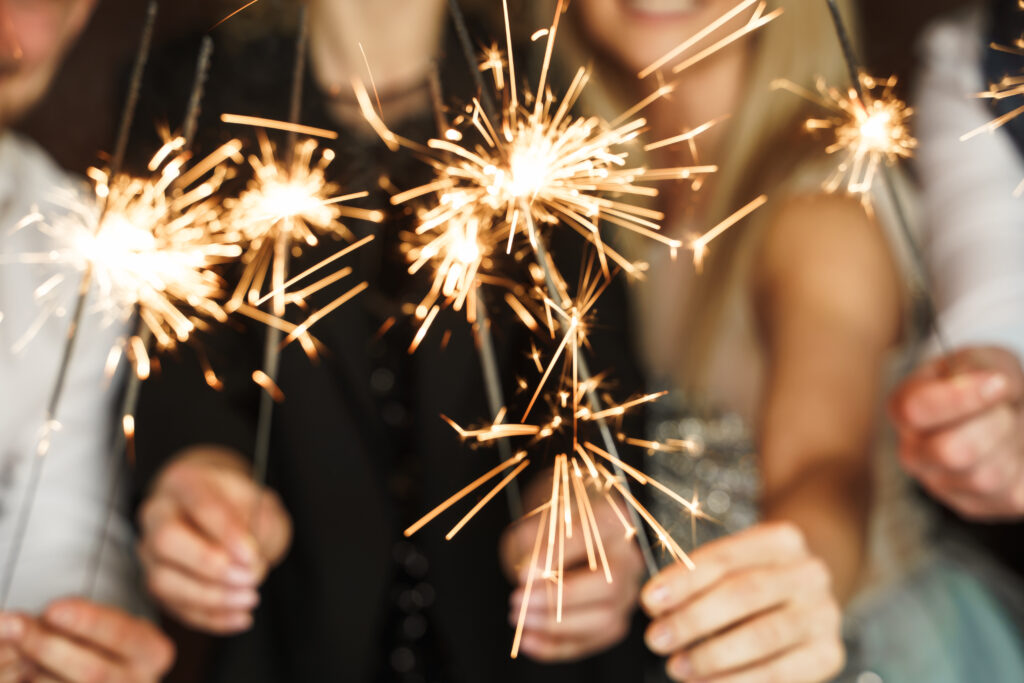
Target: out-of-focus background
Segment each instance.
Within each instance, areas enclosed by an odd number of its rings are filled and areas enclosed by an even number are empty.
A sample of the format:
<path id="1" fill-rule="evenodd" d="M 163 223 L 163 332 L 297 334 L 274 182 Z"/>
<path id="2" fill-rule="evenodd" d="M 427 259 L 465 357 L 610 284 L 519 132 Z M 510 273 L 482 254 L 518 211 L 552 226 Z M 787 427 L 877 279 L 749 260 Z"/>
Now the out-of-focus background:
<path id="1" fill-rule="evenodd" d="M 66 168 L 80 172 L 97 161 L 97 150 L 110 149 L 118 115 L 119 93 L 123 88 L 147 3 L 142 0 L 100 0 L 98 10 L 85 34 L 71 54 L 49 95 L 21 127 L 45 146 Z M 871 73 L 877 75 L 900 74 L 905 88 L 913 71 L 914 57 L 914 39 L 924 25 L 937 16 L 969 4 L 967 0 L 860 0 L 864 40 L 864 58 Z M 209 28 L 248 0 L 162 0 L 156 42 L 165 43 Z M 236 22 L 253 21 L 285 0 L 261 0 L 266 9 L 251 8 L 231 21 Z M 464 4 L 485 7 L 489 2 L 499 7 L 499 0 L 463 0 Z M 69 125 L 69 112 L 74 112 L 74 125 Z M 825 0 L 790 0 L 794 2 L 812 2 Z M 523 5 L 531 0 L 510 0 Z"/>

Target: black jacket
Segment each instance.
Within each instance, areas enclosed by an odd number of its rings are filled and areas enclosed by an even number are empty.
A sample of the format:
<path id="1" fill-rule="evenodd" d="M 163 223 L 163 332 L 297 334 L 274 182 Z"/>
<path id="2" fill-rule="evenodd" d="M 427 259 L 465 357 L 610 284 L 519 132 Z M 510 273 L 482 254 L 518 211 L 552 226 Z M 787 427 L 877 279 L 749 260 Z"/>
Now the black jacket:
<path id="1" fill-rule="evenodd" d="M 252 631 L 215 642 L 210 681 L 343 681 L 350 683 L 408 680 L 389 673 L 395 655 L 387 650 L 410 635 L 413 655 L 433 662 L 431 683 L 641 681 L 644 657 L 637 630 L 624 645 L 589 661 L 546 667 L 508 657 L 513 633 L 507 621 L 509 586 L 498 567 L 498 537 L 510 520 L 503 500 L 496 499 L 450 543 L 443 535 L 473 501 L 441 517 L 408 543 L 401 539 L 401 529 L 497 462 L 494 449 L 469 449 L 440 418 L 441 412 L 464 425 L 481 424 L 489 419 L 474 337 L 462 314 L 447 311 L 416 355 L 405 354 L 412 331 L 405 319 L 382 336 L 375 334 L 424 284 L 406 276 L 397 255 L 395 236 L 409 218 L 398 211 L 383 227 L 349 222 L 356 233 L 378 232 L 380 240 L 337 266 L 354 265 L 350 283 L 369 280 L 370 290 L 323 320 L 312 331 L 327 349 L 320 361 L 311 362 L 294 343 L 284 350 L 279 385 L 286 398 L 274 411 L 269 485 L 280 493 L 294 521 L 295 537 L 287 559 L 268 577 Z M 197 343 L 225 383 L 221 392 L 205 385 L 193 348 L 181 348 L 160 358 L 160 372 L 145 384 L 137 419 L 137 493 L 141 496 L 159 468 L 182 447 L 204 443 L 226 444 L 251 455 L 259 393 L 249 376 L 260 364 L 264 330 L 239 320 L 199 337 Z M 235 53 L 216 54 L 202 119 L 199 153 L 245 130 L 224 128 L 217 120 L 223 111 L 284 119 L 293 44 L 274 39 Z M 427 167 L 410 155 L 388 154 L 382 145 L 342 136 L 334 172 L 347 191 L 372 190 L 367 206 L 388 207 L 375 181 L 382 170 L 401 188 L 429 178 Z M 600 300 L 593 367 L 614 371 L 622 398 L 643 389 L 628 343 L 625 292 L 620 281 Z M 163 118 L 176 124 L 190 83 L 195 52 L 190 44 L 152 62 L 140 122 Z M 529 336 L 511 317 L 496 312 L 493 327 L 507 393 L 515 401 L 513 380 L 526 367 Z M 453 45 L 442 69 L 448 93 L 467 94 L 467 70 Z M 309 80 L 302 122 L 337 129 L 324 112 L 324 99 Z M 552 246 L 565 263 L 579 263 L 583 255 L 578 237 Z M 328 255 L 338 245 L 328 241 L 302 256 L 293 267 L 295 271 Z M 405 134 L 423 140 L 431 133 L 432 117 L 425 117 Z M 313 309 L 326 304 L 336 291 L 312 297 Z M 452 331 L 446 347 L 441 342 L 445 328 Z"/>

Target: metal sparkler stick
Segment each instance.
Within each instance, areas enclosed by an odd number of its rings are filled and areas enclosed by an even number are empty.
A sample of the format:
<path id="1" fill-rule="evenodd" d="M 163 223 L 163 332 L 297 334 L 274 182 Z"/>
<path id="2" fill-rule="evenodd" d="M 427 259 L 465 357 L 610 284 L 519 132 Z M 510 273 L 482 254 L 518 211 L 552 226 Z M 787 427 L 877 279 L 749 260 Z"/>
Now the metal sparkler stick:
<path id="1" fill-rule="evenodd" d="M 135 465 L 132 456 L 127 463 L 119 463 L 121 455 L 129 445 L 133 435 L 128 434 L 128 428 L 133 429 L 143 378 L 138 371 L 129 373 L 129 379 L 123 396 L 119 414 L 121 419 L 110 454 L 110 460 L 113 476 L 105 507 L 104 520 L 88 565 L 82 594 L 89 598 L 95 596 L 99 571 L 105 549 L 107 536 L 113 520 L 125 474 L 125 467 Z M 188 151 L 194 144 L 200 110 L 214 47 L 213 39 L 207 34 L 202 40 L 182 131 L 184 142 L 182 151 Z M 143 349 L 148 355 L 153 336 L 152 331 L 140 318 L 136 325 L 135 337 L 139 339 Z"/>
<path id="2" fill-rule="evenodd" d="M 487 309 L 482 288 L 477 286 L 474 294 L 476 322 L 474 326 L 480 349 L 479 356 L 491 419 L 497 420 L 504 404 L 504 392 Z M 524 511 L 518 481 L 513 480 L 505 489 L 506 500 L 511 520 L 520 519 Z M 465 19 L 461 12 L 453 9 L 454 20 L 464 52 L 466 59 L 471 62 L 474 58 L 471 41 Z M 442 103 L 439 80 L 436 66 L 431 72 L 431 87 L 435 110 L 438 116 L 439 127 L 443 125 Z M 489 111 L 493 111 L 493 102 L 479 70 L 473 70 L 473 76 L 482 101 Z M 511 444 L 507 438 L 496 439 L 499 456 L 502 462 L 509 462 L 513 456 Z M 446 130 L 438 130 L 439 135 L 443 136 Z M 457 0 L 451 0 L 453 5 L 457 6 Z"/>
<path id="3" fill-rule="evenodd" d="M 896 222 L 911 256 L 914 267 L 923 286 L 922 300 L 938 345 L 943 354 L 948 354 L 952 347 L 940 323 L 924 255 L 911 229 L 905 208 L 895 183 L 895 179 L 889 166 L 881 163 L 882 179 L 895 214 Z M 850 35 L 836 0 L 826 0 L 841 47 L 852 85 L 860 101 L 867 102 L 861 78 L 863 71 L 855 53 Z"/>
<path id="4" fill-rule="evenodd" d="M 296 47 L 289 115 L 289 123 L 297 124 L 301 114 L 309 36 L 308 7 L 303 3 L 299 9 L 299 30 Z M 252 473 L 253 481 L 262 487 L 266 483 L 274 402 L 274 397 L 265 390 L 261 393 Z M 285 312 L 284 290 L 282 286 L 287 279 L 290 247 L 290 235 L 288 231 L 280 231 L 276 238 L 273 255 L 276 278 L 272 277 L 275 294 L 271 299 L 272 314 L 282 319 Z M 273 384 L 277 384 L 280 367 L 280 356 L 283 333 L 275 326 L 268 326 L 266 332 L 263 365 L 263 371 Z M 291 168 L 297 141 L 297 133 L 289 130 L 286 148 L 285 166 Z M 254 509 L 253 525 L 257 517 Z"/>
<path id="5" fill-rule="evenodd" d="M 6 609 L 14 576 L 23 546 L 39 486 L 42 472 L 53 434 L 59 426 L 57 419 L 58 411 L 85 310 L 85 305 L 92 282 L 93 268 L 90 262 L 83 273 L 59 366 L 56 380 L 48 401 L 43 429 L 35 456 L 32 460 L 28 484 L 17 518 L 11 551 L 6 561 L 0 583 L 0 611 Z M 128 94 L 123 109 L 110 168 L 112 177 L 118 174 L 123 166 L 128 140 L 138 101 L 146 64 L 150 53 L 158 9 L 158 0 L 150 0 L 137 52 Z M 102 201 L 95 228 L 100 229 L 106 209 L 106 198 Z"/>
<path id="6" fill-rule="evenodd" d="M 632 505 L 626 505 L 631 523 L 636 530 L 636 537 L 649 574 L 653 577 L 660 571 L 640 516 Z M 543 271 L 546 289 L 550 298 L 555 301 L 561 300 L 559 291 L 550 268 L 548 253 L 542 239 L 538 238 L 534 250 L 537 262 Z M 587 387 L 586 392 L 590 408 L 594 413 L 598 413 L 604 409 L 596 388 L 591 381 L 593 377 L 585 358 L 581 354 L 577 354 L 576 364 L 579 377 Z M 616 442 L 604 417 L 597 417 L 596 422 L 607 452 L 617 460 L 619 456 Z M 625 473 L 617 462 L 613 462 L 614 472 L 628 493 L 630 490 L 630 485 Z M 563 327 L 567 324 L 564 320 L 559 320 L 559 325 Z"/>
<path id="7" fill-rule="evenodd" d="M 476 292 L 476 327 L 480 348 L 480 358 L 490 412 L 496 421 L 504 403 L 504 396 L 487 309 L 483 299 L 484 293 L 479 287 Z M 512 480 L 506 488 L 506 495 L 510 516 L 513 521 L 522 517 L 524 511 L 518 481 Z M 510 441 L 506 438 L 501 438 L 496 441 L 501 462 L 509 462 L 513 456 Z"/>
<path id="8" fill-rule="evenodd" d="M 466 26 L 465 16 L 457 0 L 450 0 L 451 10 L 460 42 L 468 61 L 468 65 L 481 92 L 486 92 L 481 75 L 475 62 L 473 47 Z M 636 537 L 650 575 L 657 575 L 659 569 L 639 514 L 631 506 L 627 506 L 632 523 L 637 531 Z M 547 253 L 542 240 L 537 239 L 535 249 L 536 259 L 544 274 L 546 287 L 552 300 L 560 299 L 547 259 Z M 596 420 L 607 451 L 617 457 L 618 449 L 610 429 L 604 418 Z M 588 388 L 587 393 L 592 410 L 597 412 L 603 409 L 595 388 Z M 497 124 L 497 117 L 493 102 L 481 100 L 485 115 Z M 584 358 L 580 357 L 578 361 L 578 372 L 585 383 L 592 378 Z M 627 492 L 631 489 L 628 480 L 618 464 L 614 464 L 615 473 L 620 479 Z"/>

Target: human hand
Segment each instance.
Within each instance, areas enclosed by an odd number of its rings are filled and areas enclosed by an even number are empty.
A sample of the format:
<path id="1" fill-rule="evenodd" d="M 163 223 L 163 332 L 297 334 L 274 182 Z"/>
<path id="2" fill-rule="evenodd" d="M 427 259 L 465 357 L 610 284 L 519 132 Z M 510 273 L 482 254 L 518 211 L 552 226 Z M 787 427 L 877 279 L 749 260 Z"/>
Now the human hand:
<path id="1" fill-rule="evenodd" d="M 39 618 L 7 613 L 0 616 L 0 681 L 6 683 L 148 683 L 158 681 L 169 670 L 174 658 L 174 646 L 154 625 L 118 610 L 77 598 L 54 601 Z"/>
<path id="2" fill-rule="evenodd" d="M 599 562 L 597 571 L 591 570 L 579 516 L 573 515 L 574 533 L 565 540 L 565 571 L 563 576 L 562 621 L 556 621 L 556 595 L 552 591 L 532 589 L 526 613 L 520 649 L 527 656 L 542 662 L 565 662 L 591 656 L 611 647 L 625 638 L 630 628 L 644 569 L 643 560 L 635 541 L 626 532 L 607 498 L 595 496 L 591 501 L 605 552 L 612 583 L 608 580 Z M 535 515 L 519 521 L 508 528 L 502 538 L 502 566 L 517 586 L 510 599 L 510 622 L 515 625 L 519 621 L 529 570 L 529 559 L 536 540 L 540 518 Z M 549 483 L 541 488 L 550 490 Z"/>
<path id="3" fill-rule="evenodd" d="M 0 683 L 20 683 L 27 679 L 30 669 L 28 662 L 22 656 L 15 645 L 10 642 L 7 634 L 14 615 L 8 614 L 0 614 Z"/>
<path id="4" fill-rule="evenodd" d="M 259 601 L 258 588 L 269 569 L 283 558 L 291 541 L 291 521 L 276 494 L 253 483 L 248 465 L 237 453 L 203 446 L 181 455 L 162 472 L 140 511 L 141 539 L 139 550 L 148 588 L 164 609 L 188 626 L 215 634 L 231 634 L 247 630 L 252 625 L 252 613 Z"/>
<path id="5" fill-rule="evenodd" d="M 1024 372 L 1016 356 L 1009 351 L 994 347 L 966 349 L 926 364 L 900 386 L 890 399 L 890 412 L 900 432 L 900 457 L 905 469 L 938 499 L 967 518 L 997 520 L 1024 516 Z"/>
<path id="6" fill-rule="evenodd" d="M 781 680 L 790 683 L 815 683 L 831 679 L 843 667 L 844 651 L 841 639 L 841 611 L 831 592 L 829 571 L 821 560 L 811 555 L 798 528 L 790 523 L 763 523 L 746 531 L 709 543 L 691 554 L 695 569 L 676 564 L 664 570 L 644 587 L 640 601 L 653 620 L 645 636 L 651 651 L 669 658 L 665 669 L 674 681 L 726 683 L 767 683 Z"/>

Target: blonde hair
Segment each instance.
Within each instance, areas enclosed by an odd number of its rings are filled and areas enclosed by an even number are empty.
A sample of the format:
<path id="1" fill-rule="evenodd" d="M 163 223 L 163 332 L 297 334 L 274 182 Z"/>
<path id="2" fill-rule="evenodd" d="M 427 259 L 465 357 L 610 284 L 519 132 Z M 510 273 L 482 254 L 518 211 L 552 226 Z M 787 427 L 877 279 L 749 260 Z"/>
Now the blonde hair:
<path id="1" fill-rule="evenodd" d="M 805 120 L 822 112 L 815 105 L 788 92 L 772 90 L 772 81 L 782 78 L 811 89 L 819 77 L 831 84 L 844 84 L 850 79 L 825 0 L 767 0 L 767 12 L 784 6 L 784 15 L 745 39 L 753 42 L 741 101 L 730 120 L 716 159 L 711 160 L 720 167 L 714 179 L 705 215 L 707 225 L 713 225 L 762 193 L 769 195 L 769 206 L 754 215 L 741 229 L 728 231 L 714 242 L 692 293 L 693 309 L 686 326 L 692 342 L 681 369 L 681 382 L 696 396 L 704 383 L 703 371 L 719 331 L 722 312 L 741 281 L 767 221 L 785 183 L 824 158 L 823 144 L 804 132 Z M 617 79 L 636 77 L 598 58 L 582 106 L 612 118 L 630 104 L 614 94 L 623 90 L 613 86 Z M 566 29 L 560 45 L 561 59 L 574 69 L 595 53 L 571 22 L 565 22 Z M 853 0 L 839 0 L 839 5 L 853 35 L 857 35 Z M 553 1 L 541 2 L 534 21 L 549 22 L 554 10 Z"/>

